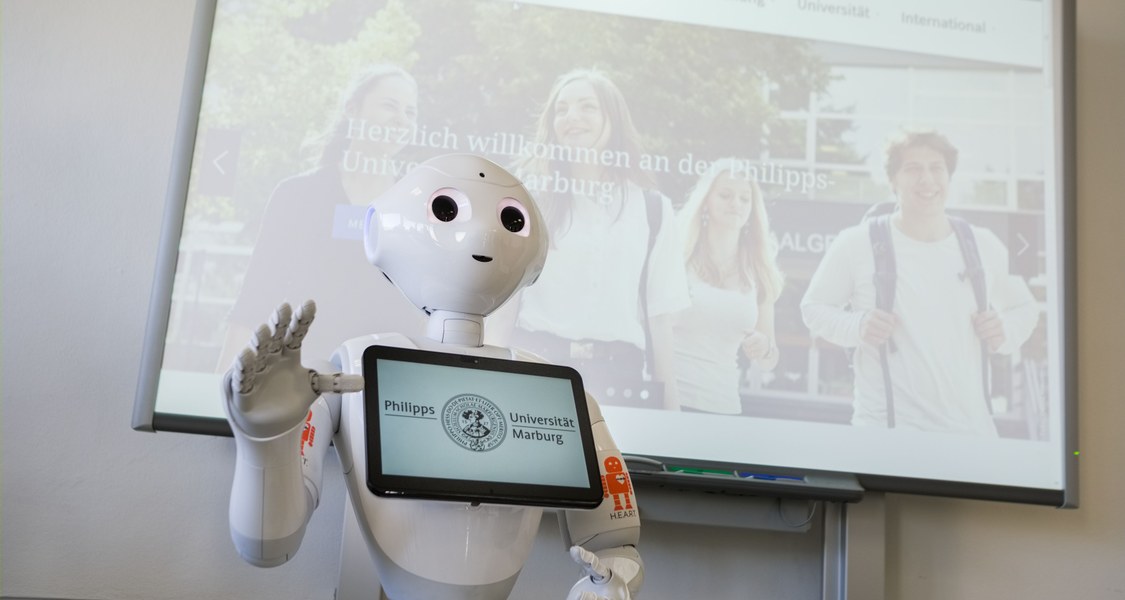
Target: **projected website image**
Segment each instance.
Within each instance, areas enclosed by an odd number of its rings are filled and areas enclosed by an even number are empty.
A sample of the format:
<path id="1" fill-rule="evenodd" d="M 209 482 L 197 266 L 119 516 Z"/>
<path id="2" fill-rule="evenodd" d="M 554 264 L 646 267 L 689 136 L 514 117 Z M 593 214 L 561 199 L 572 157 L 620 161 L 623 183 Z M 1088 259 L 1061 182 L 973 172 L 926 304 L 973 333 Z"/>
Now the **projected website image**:
<path id="1" fill-rule="evenodd" d="M 319 314 L 306 343 L 305 357 L 325 358 L 342 339 L 380 330 L 419 334 L 423 317 L 364 259 L 358 225 L 367 203 L 420 160 L 450 151 L 479 153 L 516 172 L 532 192 L 548 222 L 552 245 L 541 279 L 487 320 L 488 342 L 520 347 L 576 369 L 602 405 L 640 411 L 690 411 L 744 418 L 929 430 L 1035 440 L 1047 438 L 1058 400 L 1049 394 L 1049 335 L 1059 307 L 1049 298 L 1047 250 L 1057 208 L 1050 180 L 1049 81 L 1037 46 L 1025 57 L 996 53 L 967 58 L 965 46 L 890 49 L 877 38 L 843 41 L 812 19 L 738 21 L 754 31 L 564 9 L 525 2 L 391 2 L 381 5 L 340 2 L 293 11 L 219 2 L 219 9 L 242 15 L 214 34 L 196 161 L 164 368 L 170 377 L 195 377 L 198 387 L 162 386 L 162 390 L 209 390 L 247 337 L 280 301 L 317 300 Z M 891 310 L 878 309 L 871 227 L 888 215 L 899 290 Z M 927 228 L 945 214 L 961 216 L 970 226 L 968 236 Z M 264 56 L 286 56 L 285 67 L 252 79 Z M 899 19 L 897 27 L 924 39 L 925 25 Z M 943 236 L 922 243 L 903 231 Z M 966 256 L 960 242 L 975 244 L 977 259 Z"/>

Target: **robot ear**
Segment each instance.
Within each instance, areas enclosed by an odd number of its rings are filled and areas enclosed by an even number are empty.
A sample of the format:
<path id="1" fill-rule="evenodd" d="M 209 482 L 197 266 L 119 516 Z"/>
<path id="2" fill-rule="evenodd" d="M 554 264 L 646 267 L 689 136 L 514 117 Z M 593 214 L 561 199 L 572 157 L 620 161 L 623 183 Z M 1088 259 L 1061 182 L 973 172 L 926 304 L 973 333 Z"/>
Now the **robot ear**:
<path id="1" fill-rule="evenodd" d="M 363 231 L 364 247 L 367 260 L 373 265 L 378 266 L 376 262 L 378 254 L 379 228 L 378 223 L 378 214 L 374 205 L 370 205 L 365 215 L 363 226 Z"/>

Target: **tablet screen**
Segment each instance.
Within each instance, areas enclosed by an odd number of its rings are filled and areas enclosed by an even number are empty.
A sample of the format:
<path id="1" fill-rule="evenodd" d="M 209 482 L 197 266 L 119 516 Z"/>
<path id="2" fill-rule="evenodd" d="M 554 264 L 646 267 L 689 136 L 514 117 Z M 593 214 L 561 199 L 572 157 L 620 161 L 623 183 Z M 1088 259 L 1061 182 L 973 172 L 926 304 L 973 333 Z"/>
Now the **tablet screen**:
<path id="1" fill-rule="evenodd" d="M 603 496 L 587 406 L 580 376 L 574 369 L 562 366 L 371 345 L 364 354 L 366 441 L 369 489 L 378 495 L 476 502 L 564 507 L 596 507 Z"/>

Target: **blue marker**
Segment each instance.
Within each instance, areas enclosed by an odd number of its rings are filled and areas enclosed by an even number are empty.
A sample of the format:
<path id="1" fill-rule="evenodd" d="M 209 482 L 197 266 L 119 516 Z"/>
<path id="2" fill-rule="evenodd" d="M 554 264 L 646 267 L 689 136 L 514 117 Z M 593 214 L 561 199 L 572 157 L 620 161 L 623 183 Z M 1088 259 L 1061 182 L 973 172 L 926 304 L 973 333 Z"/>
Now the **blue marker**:
<path id="1" fill-rule="evenodd" d="M 740 471 L 735 474 L 740 477 L 750 479 L 770 481 L 784 481 L 803 482 L 805 481 L 803 477 L 785 475 L 781 475 L 758 473 Z"/>

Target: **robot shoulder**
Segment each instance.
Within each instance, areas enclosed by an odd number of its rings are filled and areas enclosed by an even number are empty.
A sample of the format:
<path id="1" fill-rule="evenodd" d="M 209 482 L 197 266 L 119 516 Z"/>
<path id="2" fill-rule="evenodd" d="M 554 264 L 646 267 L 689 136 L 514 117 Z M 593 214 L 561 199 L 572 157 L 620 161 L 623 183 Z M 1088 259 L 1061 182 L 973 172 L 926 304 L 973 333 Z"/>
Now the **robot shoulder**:
<path id="1" fill-rule="evenodd" d="M 362 359 L 364 351 L 370 346 L 377 345 L 405 348 L 418 348 L 418 344 L 406 335 L 399 333 L 381 333 L 360 336 L 347 340 L 340 345 L 333 354 L 331 361 L 336 368 L 347 373 L 358 373 L 362 371 Z"/>

